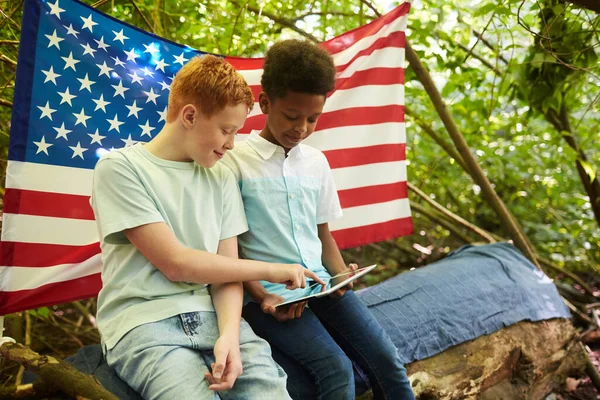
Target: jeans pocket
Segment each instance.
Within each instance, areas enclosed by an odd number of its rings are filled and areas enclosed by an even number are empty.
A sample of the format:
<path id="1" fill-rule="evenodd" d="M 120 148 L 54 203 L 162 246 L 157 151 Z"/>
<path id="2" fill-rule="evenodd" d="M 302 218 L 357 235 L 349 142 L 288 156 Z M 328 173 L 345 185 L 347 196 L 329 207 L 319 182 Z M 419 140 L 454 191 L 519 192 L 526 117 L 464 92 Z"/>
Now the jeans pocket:
<path id="1" fill-rule="evenodd" d="M 187 313 L 183 313 L 179 315 L 181 320 L 182 326 L 187 336 L 193 336 L 197 334 L 199 329 L 202 325 L 203 321 L 202 320 L 202 314 L 199 312 L 191 312 Z"/>

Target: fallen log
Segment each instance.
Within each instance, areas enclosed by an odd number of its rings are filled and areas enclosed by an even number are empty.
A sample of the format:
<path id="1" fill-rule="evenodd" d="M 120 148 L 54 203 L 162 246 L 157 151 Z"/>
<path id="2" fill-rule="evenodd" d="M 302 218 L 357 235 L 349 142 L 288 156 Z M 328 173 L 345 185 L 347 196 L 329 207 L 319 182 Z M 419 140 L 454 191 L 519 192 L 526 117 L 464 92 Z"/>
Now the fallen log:
<path id="1" fill-rule="evenodd" d="M 576 337 L 576 330 L 568 319 L 554 319 L 537 322 L 520 322 L 493 333 L 453 347 L 435 356 L 408 364 L 407 368 L 417 400 L 437 399 L 444 400 L 497 400 L 501 399 L 522 400 L 540 400 L 553 391 L 562 388 L 568 376 L 582 376 L 586 368 L 586 358 Z"/>
<path id="2" fill-rule="evenodd" d="M 108 391 L 95 380 L 93 376 L 84 374 L 79 371 L 67 363 L 51 356 L 41 355 L 37 353 L 25 346 L 17 343 L 4 343 L 0 348 L 0 353 L 5 359 L 21 363 L 25 368 L 35 373 L 40 377 L 42 382 L 54 385 L 67 395 L 76 398 L 83 398 L 93 400 L 118 400 L 118 398 Z M 35 390 L 35 386 L 21 385 L 13 389 L 22 391 Z M 41 390 L 41 386 L 36 389 Z"/>

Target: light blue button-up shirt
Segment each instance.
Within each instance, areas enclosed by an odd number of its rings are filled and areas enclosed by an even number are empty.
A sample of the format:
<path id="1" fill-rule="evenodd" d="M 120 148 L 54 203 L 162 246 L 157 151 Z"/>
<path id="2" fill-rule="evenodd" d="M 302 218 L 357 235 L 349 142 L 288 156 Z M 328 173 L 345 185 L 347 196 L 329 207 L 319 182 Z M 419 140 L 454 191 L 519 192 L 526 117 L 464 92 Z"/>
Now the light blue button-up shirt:
<path id="1" fill-rule="evenodd" d="M 342 211 L 329 164 L 321 151 L 305 145 L 301 144 L 290 150 L 287 156 L 282 148 L 259 136 L 259 131 L 254 131 L 246 140 L 236 145 L 235 149 L 226 153 L 223 162 L 231 168 L 238 180 L 244 204 L 249 231 L 239 237 L 240 256 L 247 259 L 281 263 L 298 263 L 308 268 L 324 279 L 328 279 L 330 275 L 321 263 L 322 245 L 318 236 L 317 225 L 341 217 Z M 287 290 L 284 285 L 261 281 L 266 290 L 286 298 L 296 297 L 305 290 L 301 289 L 294 291 Z"/>

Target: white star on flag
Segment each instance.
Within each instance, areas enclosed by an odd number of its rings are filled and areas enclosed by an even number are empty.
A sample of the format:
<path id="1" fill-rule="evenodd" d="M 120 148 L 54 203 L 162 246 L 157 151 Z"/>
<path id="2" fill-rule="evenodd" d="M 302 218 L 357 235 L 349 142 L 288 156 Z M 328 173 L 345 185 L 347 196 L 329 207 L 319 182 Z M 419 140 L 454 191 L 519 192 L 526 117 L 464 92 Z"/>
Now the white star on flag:
<path id="1" fill-rule="evenodd" d="M 88 79 L 88 75 L 87 72 L 84 78 L 85 79 L 77 78 L 81 83 L 81 86 L 79 90 L 82 91 L 83 89 L 87 89 L 91 94 L 91 85 L 95 84 L 96 82 Z"/>
<path id="2" fill-rule="evenodd" d="M 40 154 L 38 153 L 43 152 L 47 155 L 49 155 L 49 154 L 47 149 L 54 144 L 47 143 L 45 142 L 45 138 L 43 135 L 42 138 L 40 142 L 36 142 L 36 141 L 33 142 L 38 148 L 36 152 L 36 154 Z"/>
<path id="3" fill-rule="evenodd" d="M 138 76 L 136 72 L 132 73 L 134 74 L 128 74 L 132 79 L 132 84 L 136 83 L 140 83 L 138 84 L 142 85 L 141 81 L 142 83 L 143 78 Z"/>
<path id="4" fill-rule="evenodd" d="M 104 61 L 102 65 L 98 64 L 95 65 L 99 68 L 100 68 L 100 73 L 99 71 L 98 77 L 102 75 L 105 75 L 110 78 L 110 72 L 113 71 L 113 68 L 111 68 L 106 65 L 106 61 Z"/>
<path id="5" fill-rule="evenodd" d="M 166 121 L 167 111 L 167 107 L 166 105 L 163 111 L 157 111 L 158 115 L 159 113 L 160 118 L 158 122 L 160 123 L 162 121 Z"/>
<path id="6" fill-rule="evenodd" d="M 189 59 L 187 59 L 184 57 L 184 53 L 182 52 L 183 53 L 179 56 L 175 56 L 175 63 L 178 63 L 182 65 Z"/>
<path id="7" fill-rule="evenodd" d="M 109 132 L 114 129 L 115 130 L 120 133 L 120 125 L 124 124 L 124 122 L 119 121 L 117 117 L 118 117 L 116 113 L 113 119 L 114 120 L 107 119 L 107 123 L 108 121 L 110 123 L 110 127 L 108 131 Z"/>
<path id="8" fill-rule="evenodd" d="M 115 89 L 115 93 L 113 97 L 115 97 L 118 95 L 119 95 L 124 98 L 125 98 L 125 94 L 124 96 L 125 91 L 129 90 L 129 88 L 127 88 L 122 85 L 122 80 L 121 82 L 120 80 L 118 85 L 110 85 Z"/>
<path id="9" fill-rule="evenodd" d="M 76 69 L 75 65 L 80 62 L 80 61 L 73 58 L 73 54 L 71 51 L 68 57 L 61 57 L 65 62 L 64 70 L 67 70 L 65 69 L 70 68 L 74 70 L 72 71 L 76 71 Z"/>
<path id="10" fill-rule="evenodd" d="M 169 90 L 170 92 L 170 85 L 167 84 L 163 81 L 159 82 L 159 83 L 161 86 L 162 90 Z"/>
<path id="11" fill-rule="evenodd" d="M 88 43 L 84 44 L 79 44 L 84 48 L 84 52 L 82 56 L 89 54 L 94 58 L 94 53 L 98 50 L 93 49 Z"/>
<path id="12" fill-rule="evenodd" d="M 93 33 L 93 26 L 97 25 L 97 23 L 92 20 L 92 15 L 90 14 L 88 18 L 80 17 L 84 22 L 84 26 L 83 24 L 82 30 L 87 28 L 89 31 Z"/>
<path id="13" fill-rule="evenodd" d="M 129 112 L 128 117 L 133 115 L 137 118 L 139 118 L 138 113 L 138 112 L 142 110 L 144 108 L 137 107 L 136 102 L 136 100 L 134 100 L 132 105 L 131 106 L 127 105 L 126 106 L 129 110 Z"/>
<path id="14" fill-rule="evenodd" d="M 82 107 L 81 111 L 79 114 L 75 113 L 72 114 L 77 118 L 77 121 L 75 122 L 75 126 L 79 124 L 81 124 L 85 126 L 83 127 L 87 127 L 87 120 L 92 117 L 91 116 L 87 116 L 84 112 L 84 108 Z"/>
<path id="15" fill-rule="evenodd" d="M 69 24 L 69 27 L 64 26 L 67 30 L 67 35 L 72 35 L 76 38 L 78 38 L 78 36 L 79 32 L 75 30 L 72 26 L 72 24 Z"/>
<path id="16" fill-rule="evenodd" d="M 137 141 L 133 140 L 132 141 L 131 134 L 129 134 L 127 139 L 119 139 L 123 141 L 125 145 L 123 146 L 127 147 L 135 144 L 136 142 Z"/>
<path id="17" fill-rule="evenodd" d="M 120 57 L 110 57 L 114 60 L 115 64 L 115 68 L 117 66 L 123 66 L 121 67 L 125 66 L 125 63 L 118 58 Z"/>
<path id="18" fill-rule="evenodd" d="M 64 40 L 64 39 L 57 36 L 56 33 L 56 29 L 55 29 L 52 35 L 45 35 L 49 40 L 48 48 L 52 47 L 50 46 L 55 46 L 56 48 L 60 50 L 60 48 L 59 43 Z"/>
<path id="19" fill-rule="evenodd" d="M 140 57 L 139 55 L 135 53 L 135 48 L 133 48 L 129 51 L 124 51 L 125 54 L 127 54 L 127 61 L 132 61 L 137 64 L 137 63 L 135 60 Z"/>
<path id="20" fill-rule="evenodd" d="M 147 135 L 151 137 L 151 131 L 155 129 L 156 128 L 149 125 L 149 121 L 148 119 L 144 125 L 139 125 L 139 127 L 143 129 L 142 130 L 141 136 Z"/>
<path id="21" fill-rule="evenodd" d="M 78 141 L 77 146 L 69 146 L 73 151 L 72 159 L 73 157 L 74 159 L 77 155 L 78 156 L 82 159 L 84 159 L 83 152 L 87 151 L 89 149 L 81 147 L 80 142 L 79 143 Z"/>
<path id="22" fill-rule="evenodd" d="M 148 76 L 148 75 L 152 77 L 153 77 L 154 72 L 148 70 L 147 67 L 145 67 L 141 70 L 144 72 L 144 76 Z"/>
<path id="23" fill-rule="evenodd" d="M 89 144 L 97 143 L 100 145 L 102 145 L 102 139 L 103 139 L 107 136 L 103 136 L 99 134 L 98 130 L 97 128 L 94 134 L 88 134 L 92 139 L 91 143 Z"/>
<path id="24" fill-rule="evenodd" d="M 43 106 L 37 106 L 42 112 L 40 119 L 47 117 L 51 120 L 52 120 L 52 113 L 56 112 L 56 110 L 49 107 L 49 101 L 47 101 L 46 105 L 42 107 Z"/>
<path id="25" fill-rule="evenodd" d="M 66 92 L 58 92 L 58 93 L 61 97 L 62 98 L 60 104 L 67 103 L 72 107 L 71 99 L 78 97 L 75 95 L 71 95 L 69 91 L 69 90 L 68 86 L 65 91 Z"/>
<path id="26" fill-rule="evenodd" d="M 153 42 L 149 45 L 147 45 L 143 44 L 143 45 L 145 48 L 144 53 L 150 53 L 153 58 L 157 52 L 158 54 L 160 51 L 158 47 L 157 47 L 158 45 Z"/>
<path id="27" fill-rule="evenodd" d="M 129 39 L 128 37 L 123 34 L 123 30 L 122 28 L 120 32 L 112 31 L 115 35 L 115 39 L 114 37 L 113 41 L 119 41 L 123 44 L 124 44 L 124 40 Z"/>
<path id="28" fill-rule="evenodd" d="M 155 68 L 157 70 L 161 69 L 160 70 L 164 73 L 164 68 L 171 65 L 166 63 L 165 63 L 163 59 L 162 59 L 158 61 L 157 62 Z"/>
<path id="29" fill-rule="evenodd" d="M 102 109 L 102 111 L 106 113 L 106 111 L 105 107 L 111 103 L 106 101 L 105 101 L 103 97 L 103 94 L 101 94 L 99 98 L 100 99 L 91 99 L 96 103 L 96 107 L 94 111 L 97 111 L 98 109 Z"/>
<path id="30" fill-rule="evenodd" d="M 65 10 L 59 7 L 59 1 L 57 0 L 54 4 L 48 3 L 47 3 L 51 10 L 50 13 L 50 15 L 56 15 L 59 20 L 60 18 L 60 13 L 65 11 Z"/>
<path id="31" fill-rule="evenodd" d="M 157 99 L 160 95 L 160 93 L 155 93 L 153 92 L 153 88 L 150 88 L 150 91 L 143 91 L 144 95 L 145 93 L 148 97 L 146 101 L 146 104 L 151 101 L 156 105 L 156 97 Z"/>
<path id="32" fill-rule="evenodd" d="M 68 137 L 67 136 L 72 130 L 65 129 L 64 122 L 61 125 L 61 127 L 53 127 L 54 131 L 55 129 L 57 133 L 56 139 L 63 138 L 68 141 Z"/>
<path id="33" fill-rule="evenodd" d="M 42 70 L 42 72 L 46 77 L 44 81 L 44 83 L 50 81 L 56 85 L 57 85 L 56 81 L 56 77 L 57 78 L 61 76 L 60 74 L 56 74 L 53 70 L 53 66 L 50 66 L 49 70 L 47 71 Z"/>
<path id="34" fill-rule="evenodd" d="M 108 44 L 104 43 L 103 36 L 98 40 L 94 39 L 95 42 L 97 43 L 98 49 L 101 49 L 107 52 L 108 52 L 107 48 L 111 47 Z"/>

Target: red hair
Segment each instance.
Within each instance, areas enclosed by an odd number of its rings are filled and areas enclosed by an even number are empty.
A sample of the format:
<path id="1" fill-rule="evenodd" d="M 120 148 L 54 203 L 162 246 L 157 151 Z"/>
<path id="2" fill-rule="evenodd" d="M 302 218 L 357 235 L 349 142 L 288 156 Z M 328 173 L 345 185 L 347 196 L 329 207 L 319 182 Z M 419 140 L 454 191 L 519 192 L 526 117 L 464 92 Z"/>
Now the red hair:
<path id="1" fill-rule="evenodd" d="M 183 107 L 188 104 L 194 104 L 203 115 L 209 118 L 229 106 L 235 106 L 242 103 L 247 105 L 250 111 L 254 103 L 254 97 L 250 88 L 243 77 L 228 63 L 223 59 L 209 54 L 192 58 L 176 75 L 171 85 L 168 105 L 167 122 L 173 122 Z"/>

